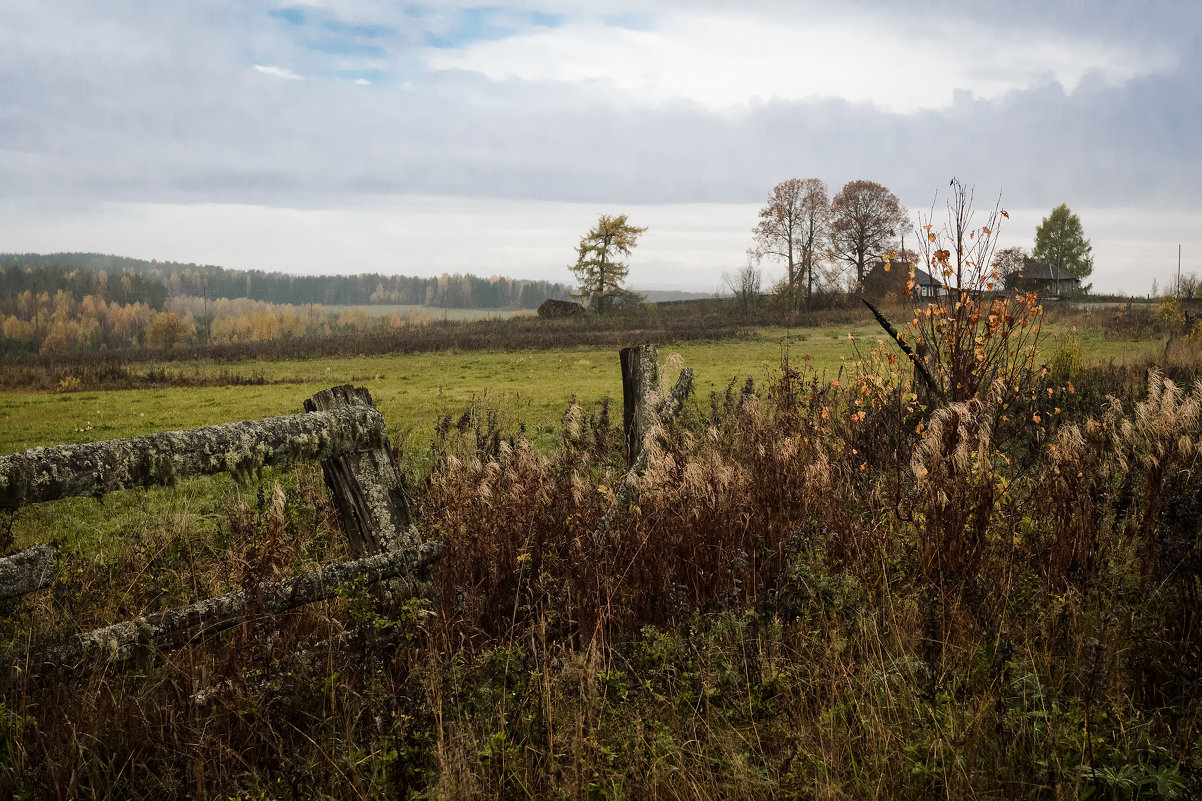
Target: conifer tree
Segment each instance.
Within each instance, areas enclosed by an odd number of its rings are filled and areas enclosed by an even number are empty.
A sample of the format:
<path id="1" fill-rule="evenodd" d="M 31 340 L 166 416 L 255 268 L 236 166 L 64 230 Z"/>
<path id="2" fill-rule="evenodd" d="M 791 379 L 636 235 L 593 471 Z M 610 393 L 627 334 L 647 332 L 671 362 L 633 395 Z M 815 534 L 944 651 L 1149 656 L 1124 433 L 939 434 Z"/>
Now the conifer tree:
<path id="1" fill-rule="evenodd" d="M 584 236 L 577 247 L 578 261 L 571 268 L 579 283 L 579 292 L 573 295 L 601 315 L 621 307 L 641 302 L 643 297 L 623 287 L 630 267 L 621 259 L 628 257 L 637 243 L 638 237 L 648 229 L 629 224 L 626 215 L 611 216 L 602 214 L 597 225 Z"/>

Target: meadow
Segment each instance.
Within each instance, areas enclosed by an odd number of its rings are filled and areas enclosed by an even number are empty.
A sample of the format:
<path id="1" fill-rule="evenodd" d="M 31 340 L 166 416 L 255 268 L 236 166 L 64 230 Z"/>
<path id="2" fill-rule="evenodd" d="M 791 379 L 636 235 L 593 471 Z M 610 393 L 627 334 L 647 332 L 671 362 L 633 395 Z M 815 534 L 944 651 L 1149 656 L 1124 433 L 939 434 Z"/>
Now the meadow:
<path id="1" fill-rule="evenodd" d="M 419 530 L 448 549 L 430 577 L 435 591 L 410 597 L 366 584 L 284 616 L 248 615 L 237 628 L 122 667 L 88 666 L 46 684 L 11 670 L 0 707 L 0 792 L 26 798 L 1188 798 L 1202 790 L 1202 577 L 1202 394 L 1199 346 L 1187 336 L 1164 336 L 1152 317 L 1047 314 L 1042 345 L 1018 392 L 926 410 L 910 390 L 881 380 L 890 347 L 876 326 L 856 312 L 843 321 L 791 328 L 746 326 L 738 336 L 658 342 L 669 381 L 682 362 L 696 372 L 697 388 L 673 427 L 653 433 L 635 507 L 610 530 L 599 526 L 626 467 L 621 444 L 621 387 L 614 345 L 425 352 L 295 359 L 137 362 L 162 385 L 145 388 L 0 394 L 0 450 L 117 437 L 295 412 L 313 392 L 345 381 L 369 387 L 388 423 L 396 457 L 410 481 Z M 41 504 L 0 520 L 0 532 L 22 544 L 51 541 L 60 547 L 60 574 L 51 587 L 3 607 L 2 636 L 10 651 L 347 558 L 347 547 L 317 467 L 304 465 L 249 477 L 183 481 L 174 487 Z"/>
<path id="2" fill-rule="evenodd" d="M 181 364 L 175 361 L 139 365 L 146 374 L 163 373 L 163 385 L 138 390 L 0 392 L 0 453 L 11 453 L 33 447 L 116 438 L 294 413 L 309 394 L 334 385 L 349 383 L 368 387 L 396 437 L 430 436 L 440 415 L 460 413 L 474 402 L 488 398 L 505 410 L 510 422 L 521 422 L 534 430 L 557 425 L 573 396 L 586 405 L 622 396 L 616 347 L 608 345 L 518 350 L 470 350 L 229 362 L 200 359 Z M 731 380 L 765 380 L 786 357 L 809 366 L 823 380 L 837 379 L 856 356 L 856 345 L 870 346 L 886 336 L 867 314 L 848 324 L 801 328 L 757 327 L 735 340 L 658 342 L 665 355 L 677 352 L 696 373 L 702 392 L 724 388 Z M 1125 365 L 1145 362 L 1161 346 L 1158 338 L 1129 339 L 1108 337 L 1103 327 L 1079 328 L 1067 323 L 1048 325 L 1042 348 L 1048 359 L 1065 337 L 1074 337 L 1088 363 Z M 219 383 L 222 376 L 242 379 L 239 383 Z"/>
<path id="3" fill-rule="evenodd" d="M 377 318 L 388 317 L 394 314 L 398 315 L 403 319 L 426 320 L 430 321 L 441 320 L 457 322 L 467 320 L 492 319 L 507 319 L 514 316 L 530 316 L 537 313 L 533 309 L 456 308 L 441 308 L 434 306 L 403 304 L 388 304 L 374 303 L 370 304 L 342 305 L 334 304 L 322 307 L 326 312 L 336 313 L 346 309 L 354 309 L 362 311 L 372 317 Z"/>

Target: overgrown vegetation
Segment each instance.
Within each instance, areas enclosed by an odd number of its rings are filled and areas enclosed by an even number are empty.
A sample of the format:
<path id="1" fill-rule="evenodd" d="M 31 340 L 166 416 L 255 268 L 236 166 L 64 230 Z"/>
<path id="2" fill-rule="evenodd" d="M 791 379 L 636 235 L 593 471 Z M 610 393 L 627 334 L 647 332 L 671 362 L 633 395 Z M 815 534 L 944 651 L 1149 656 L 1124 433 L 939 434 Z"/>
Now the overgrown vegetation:
<path id="1" fill-rule="evenodd" d="M 1059 336 L 1048 345 L 1047 314 L 1030 296 L 1002 299 L 974 290 L 994 280 L 987 253 L 996 219 L 972 226 L 962 193 L 953 196 L 947 228 L 931 227 L 924 264 L 965 291 L 921 306 L 898 336 L 927 374 L 921 387 L 908 358 L 882 336 L 854 339 L 859 355 L 833 380 L 788 346 L 769 380 L 737 380 L 693 397 L 672 427 L 647 433 L 647 461 L 630 514 L 601 526 L 627 468 L 619 412 L 606 402 L 569 404 L 549 449 L 512 412 L 482 400 L 440 419 L 427 446 L 396 454 L 409 471 L 420 530 L 446 543 L 432 598 L 411 598 L 369 585 L 283 616 L 249 614 L 238 628 L 118 670 L 92 664 L 47 680 L 22 669 L 21 654 L 65 635 L 346 558 L 346 546 L 315 466 L 271 473 L 246 488 L 223 482 L 215 510 L 190 483 L 124 504 L 128 535 L 104 549 L 63 541 L 60 574 L 50 589 L 5 606 L 1 634 L 12 660 L 0 707 L 0 791 L 17 797 L 228 798 L 1192 798 L 1202 791 L 1202 359 L 1192 327 L 1124 310 L 1055 311 Z M 1077 324 L 1112 317 L 1115 336 L 1166 336 L 1155 364 L 1090 364 Z M 617 321 L 543 330 L 634 337 Z"/>
<path id="2" fill-rule="evenodd" d="M 366 588 L 279 619 L 250 618 L 236 631 L 115 674 L 97 668 L 35 687 L 12 673 L 4 698 L 4 781 L 14 793 L 35 797 L 314 797 L 624 797 L 718 795 L 738 797 L 1185 797 L 1198 790 L 1199 644 L 1201 393 L 1153 372 L 1143 393 L 1112 371 L 1074 367 L 1038 377 L 1029 400 L 996 430 L 973 418 L 922 424 L 895 402 L 857 414 L 857 388 L 826 384 L 786 363 L 773 385 L 736 384 L 692 402 L 674 432 L 656 432 L 635 512 L 602 537 L 594 533 L 625 462 L 613 409 L 571 407 L 564 416 L 562 450 L 538 454 L 521 430 L 501 430 L 499 416 L 481 405 L 444 420 L 418 478 L 421 528 L 447 540 L 436 602 L 403 601 Z M 308 468 L 229 494 L 217 516 L 192 509 L 186 489 L 169 518 L 142 520 L 112 558 L 66 547 L 62 576 L 48 592 L 9 606 L 5 634 L 11 648 L 189 600 L 345 555 L 317 473 Z M 1177 378 L 1201 375 L 1196 361 L 1173 366 Z M 1101 399 L 1099 383 L 1119 394 Z"/>

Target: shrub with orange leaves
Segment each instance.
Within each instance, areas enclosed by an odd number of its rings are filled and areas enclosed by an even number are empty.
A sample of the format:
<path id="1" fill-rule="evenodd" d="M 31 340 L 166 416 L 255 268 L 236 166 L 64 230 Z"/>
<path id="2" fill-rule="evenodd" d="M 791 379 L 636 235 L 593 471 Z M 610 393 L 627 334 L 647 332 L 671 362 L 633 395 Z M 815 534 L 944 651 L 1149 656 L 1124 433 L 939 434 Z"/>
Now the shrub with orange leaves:
<path id="1" fill-rule="evenodd" d="M 916 349 L 933 380 L 935 396 L 954 404 L 982 396 L 997 382 L 1011 392 L 1020 393 L 1029 385 L 1035 362 L 1042 308 L 1035 293 L 1007 292 L 993 258 L 1002 218 L 1009 216 L 996 204 L 983 225 L 973 226 L 973 191 L 954 179 L 947 205 L 947 221 L 942 228 L 935 228 L 932 211 L 920 228 L 927 234 L 920 239 L 925 270 L 939 283 L 936 297 L 918 310 L 900 335 Z"/>

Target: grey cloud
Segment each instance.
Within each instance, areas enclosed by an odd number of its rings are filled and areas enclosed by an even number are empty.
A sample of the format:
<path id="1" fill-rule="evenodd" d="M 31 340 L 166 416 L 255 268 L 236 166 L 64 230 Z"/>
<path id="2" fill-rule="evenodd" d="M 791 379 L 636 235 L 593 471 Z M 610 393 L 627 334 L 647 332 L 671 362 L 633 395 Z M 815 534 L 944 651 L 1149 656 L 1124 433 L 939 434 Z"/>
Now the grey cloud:
<path id="1" fill-rule="evenodd" d="M 315 57 L 256 7 L 244 12 L 234 5 L 119 4 L 104 11 L 116 21 L 106 22 L 83 4 L 70 7 L 81 16 L 54 26 L 26 4 L 14 36 L 0 36 L 0 193 L 113 200 L 242 202 L 304 206 L 336 205 L 363 195 L 426 194 L 623 203 L 758 202 L 775 182 L 792 175 L 821 177 L 836 189 L 847 179 L 872 178 L 893 187 L 907 204 L 920 208 L 954 174 L 989 192 L 1004 189 L 1007 203 L 1039 207 L 1068 200 L 1096 205 L 1142 203 L 1197 204 L 1202 197 L 1202 157 L 1196 135 L 1202 119 L 1194 78 L 1202 69 L 1179 28 L 1166 35 L 1183 60 L 1174 74 L 1142 78 L 1116 88 L 1088 79 L 1070 95 L 1054 83 L 987 102 L 962 96 L 948 109 L 902 116 L 836 100 L 759 104 L 740 114 L 716 115 L 683 103 L 658 109 L 616 107 L 602 96 L 564 85 L 490 81 L 468 73 L 417 74 L 411 90 L 366 88 L 311 73 L 300 83 L 253 71 L 256 58 L 279 57 L 279 66 L 303 72 Z M 1100 37 L 1140 16 L 1128 6 L 1115 6 L 1114 15 L 1092 14 L 1078 22 Z M 1032 4 L 1019 4 L 1018 24 L 1039 22 Z M 1076 20 L 1057 7 L 1045 23 L 1067 27 Z M 1154 42 L 1161 20 L 1130 34 Z"/>

